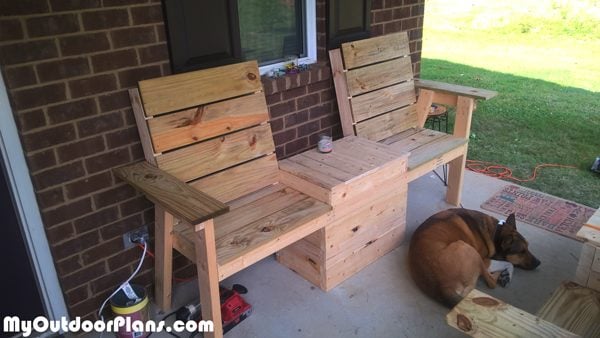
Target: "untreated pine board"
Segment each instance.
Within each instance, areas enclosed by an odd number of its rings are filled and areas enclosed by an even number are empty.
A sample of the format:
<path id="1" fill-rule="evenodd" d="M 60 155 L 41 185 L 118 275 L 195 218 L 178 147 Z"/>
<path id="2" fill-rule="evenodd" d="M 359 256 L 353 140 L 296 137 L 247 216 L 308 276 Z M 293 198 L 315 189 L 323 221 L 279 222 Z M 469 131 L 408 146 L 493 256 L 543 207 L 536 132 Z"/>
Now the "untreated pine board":
<path id="1" fill-rule="evenodd" d="M 349 136 L 354 135 L 353 121 L 352 114 L 352 109 L 349 100 L 348 88 L 346 80 L 346 76 L 340 49 L 334 49 L 329 52 L 332 73 L 336 94 L 336 98 L 340 114 L 340 120 L 344 136 Z"/>
<path id="2" fill-rule="evenodd" d="M 551 322 L 569 331 L 584 337 L 600 337 L 600 293 L 572 282 L 563 282 L 538 312 L 538 316 L 546 321 Z"/>
<path id="3" fill-rule="evenodd" d="M 157 157 L 158 167 L 168 172 L 183 181 L 189 181 L 224 169 L 249 160 L 274 152 L 274 145 L 269 124 L 264 124 L 258 126 L 192 145 L 163 154 Z"/>
<path id="4" fill-rule="evenodd" d="M 416 99 L 413 80 L 408 82 L 400 83 L 392 86 L 351 98 L 352 106 L 352 110 L 355 122 L 359 122 L 374 116 L 410 105 L 411 104 L 415 103 Z"/>
<path id="5" fill-rule="evenodd" d="M 139 86 L 146 115 L 151 116 L 184 109 L 239 96 L 262 90 L 262 86 L 256 60 L 236 64 L 173 75 L 147 80 L 140 81 Z"/>
<path id="6" fill-rule="evenodd" d="M 497 92 L 489 90 L 458 85 L 451 84 L 429 80 L 420 79 L 416 79 L 415 82 L 416 87 L 419 88 L 426 89 L 434 91 L 468 97 L 476 99 L 488 100 L 496 96 L 497 96 Z"/>
<path id="7" fill-rule="evenodd" d="M 407 81 L 413 78 L 412 69 L 412 65 L 410 57 L 399 58 L 361 68 L 350 70 L 346 73 L 346 77 L 349 95 L 354 96 L 405 81 Z"/>
<path id="8" fill-rule="evenodd" d="M 371 140 L 378 141 L 389 137 L 397 133 L 416 126 L 417 124 L 417 118 L 414 104 L 407 107 L 396 110 L 361 122 L 355 125 L 357 135 Z"/>
<path id="9" fill-rule="evenodd" d="M 321 172 L 304 166 L 290 159 L 285 159 L 287 160 L 280 161 L 279 164 L 280 169 L 295 176 L 300 180 L 310 183 L 314 184 L 327 190 L 329 190 L 334 187 L 343 183 L 343 181 L 334 177 L 322 174 Z"/>
<path id="10" fill-rule="evenodd" d="M 447 314 L 446 319 L 448 324 L 466 334 L 475 337 L 538 337 L 542 338 L 553 337 L 576 337 L 578 336 L 556 325 L 503 302 L 482 292 L 474 289 L 457 305 Z"/>
<path id="11" fill-rule="evenodd" d="M 405 31 L 381 36 L 369 39 L 355 41 L 342 44 L 341 48 L 343 52 L 346 69 L 350 69 L 395 58 L 410 54 L 408 37 Z"/>
<path id="12" fill-rule="evenodd" d="M 326 272 L 324 268 L 323 258 L 323 254 L 320 249 L 305 239 L 302 239 L 294 243 L 279 251 L 276 256 L 278 262 L 286 266 L 310 282 L 324 289 L 324 282 L 323 280 Z"/>
<path id="13" fill-rule="evenodd" d="M 170 213 L 191 224 L 197 224 L 225 213 L 228 211 L 228 207 L 219 201 L 191 187 L 165 172 L 143 161 L 132 165 L 113 169 L 115 174 L 138 190 L 145 194 L 146 197 L 156 204 L 160 205 Z"/>
<path id="14" fill-rule="evenodd" d="M 447 138 L 449 134 L 428 129 L 422 129 L 417 132 L 409 137 L 400 138 L 395 142 L 387 144 L 392 146 L 396 149 L 405 149 L 412 152 L 414 150 L 426 144 L 437 141 L 437 140 Z"/>
<path id="15" fill-rule="evenodd" d="M 134 88 L 129 90 L 129 94 L 133 112 L 137 127 L 140 138 L 141 143 L 146 161 L 151 164 L 156 166 L 155 151 L 153 147 L 148 126 L 146 122 L 145 115 L 142 107 L 141 100 L 138 89 Z"/>
<path id="16" fill-rule="evenodd" d="M 205 177 L 189 183 L 189 185 L 204 192 L 217 199 L 225 203 L 241 197 L 245 195 L 261 189 L 278 181 L 279 170 L 275 154 L 271 154 L 242 164 Z"/>
<path id="17" fill-rule="evenodd" d="M 269 121 L 268 112 L 264 95 L 260 93 L 254 94 L 216 103 L 210 104 L 156 117 L 148 120 L 148 125 L 154 146 L 156 152 L 162 152 L 214 137 L 263 123 Z"/>

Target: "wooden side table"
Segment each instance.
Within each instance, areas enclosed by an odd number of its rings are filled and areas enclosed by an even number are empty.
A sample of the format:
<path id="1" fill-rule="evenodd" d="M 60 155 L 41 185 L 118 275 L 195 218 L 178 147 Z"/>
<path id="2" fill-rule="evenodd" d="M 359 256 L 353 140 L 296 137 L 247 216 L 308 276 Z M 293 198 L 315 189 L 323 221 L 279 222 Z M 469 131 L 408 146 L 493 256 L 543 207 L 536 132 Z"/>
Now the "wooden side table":
<path id="1" fill-rule="evenodd" d="M 322 201 L 330 204 L 333 208 L 329 225 L 281 251 L 277 255 L 277 260 L 324 290 L 329 290 L 399 245 L 405 235 L 407 183 L 406 173 L 407 153 L 400 154 L 384 144 L 352 136 L 333 141 L 333 151 L 329 153 L 321 153 L 314 149 L 279 162 L 282 182 L 296 189 L 301 184 L 304 192 Z"/>
<path id="2" fill-rule="evenodd" d="M 575 280 L 579 284 L 595 290 L 600 291 L 600 210 L 599 208 L 577 233 L 577 237 L 584 240 L 576 273 Z"/>

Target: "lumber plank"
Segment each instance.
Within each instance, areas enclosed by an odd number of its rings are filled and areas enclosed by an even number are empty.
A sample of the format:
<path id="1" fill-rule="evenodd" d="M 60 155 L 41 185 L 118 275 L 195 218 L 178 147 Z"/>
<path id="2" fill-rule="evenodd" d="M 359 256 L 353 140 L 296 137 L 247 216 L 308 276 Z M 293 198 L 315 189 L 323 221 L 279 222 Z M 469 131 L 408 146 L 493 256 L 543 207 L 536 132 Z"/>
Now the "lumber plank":
<path id="1" fill-rule="evenodd" d="M 538 337 L 542 338 L 551 337 L 576 337 L 578 336 L 556 325 L 503 302 L 480 291 L 474 289 L 457 305 L 447 314 L 446 319 L 449 325 L 468 335 L 475 337 Z"/>
<path id="2" fill-rule="evenodd" d="M 173 245 L 173 238 L 171 234 L 173 231 L 173 224 L 174 220 L 172 215 L 159 205 L 155 205 L 155 284 L 155 300 L 158 306 L 161 310 L 166 311 L 170 309 L 172 305 L 172 277 L 173 269 L 172 265 Z"/>
<path id="3" fill-rule="evenodd" d="M 248 61 L 241 63 L 173 75 L 152 79 L 140 81 L 139 86 L 145 112 L 147 116 L 153 116 L 164 113 L 176 111 L 255 92 L 262 90 L 262 85 L 258 71 L 257 61 Z"/>
<path id="4" fill-rule="evenodd" d="M 572 282 L 563 282 L 554 292 L 538 312 L 538 316 L 547 321 L 555 324 L 566 330 L 584 337 L 600 337 L 600 293 Z"/>
<path id="5" fill-rule="evenodd" d="M 138 131 L 139 136 L 146 161 L 156 167 L 155 151 L 152 143 L 148 126 L 145 117 L 144 111 L 141 103 L 141 99 L 137 88 L 133 88 L 128 91 Z"/>
<path id="6" fill-rule="evenodd" d="M 460 205 L 462 190 L 464 174 L 466 163 L 466 143 L 464 153 L 464 154 L 448 162 L 447 190 L 446 197 L 446 201 L 450 204 L 456 206 Z"/>
<path id="7" fill-rule="evenodd" d="M 386 143 L 391 146 L 395 149 L 405 149 L 410 152 L 412 152 L 416 149 L 431 142 L 434 142 L 438 140 L 448 138 L 448 134 L 441 132 L 429 129 L 411 129 L 415 131 L 412 135 L 403 137 L 398 137 L 394 142 L 390 142 L 390 138 L 386 139 Z M 393 137 L 397 135 L 391 136 Z"/>
<path id="8" fill-rule="evenodd" d="M 323 261 L 323 254 L 320 249 L 305 239 L 302 239 L 277 252 L 276 257 L 278 262 L 289 268 L 313 284 L 320 287 L 324 287 L 324 283 L 323 279 L 325 272 Z"/>
<path id="9" fill-rule="evenodd" d="M 354 177 L 362 175 L 377 167 L 377 166 L 354 156 L 343 154 L 341 152 L 329 153 L 324 154 L 316 150 L 308 150 L 296 156 L 306 157 L 318 162 L 328 165 L 350 174 Z"/>
<path id="10" fill-rule="evenodd" d="M 156 152 L 163 152 L 180 147 L 256 125 L 267 122 L 269 118 L 265 98 L 261 92 L 254 94 L 176 112 L 172 114 L 162 115 L 148 120 L 148 126 Z"/>
<path id="11" fill-rule="evenodd" d="M 314 184 L 327 190 L 330 190 L 334 187 L 344 182 L 343 180 L 333 177 L 325 175 L 321 172 L 298 163 L 291 158 L 279 162 L 280 169 L 295 176 L 300 179 Z"/>
<path id="12" fill-rule="evenodd" d="M 407 175 L 408 181 L 410 182 L 415 179 L 436 168 L 443 164 L 447 163 L 465 154 L 467 150 L 467 144 L 463 144 L 446 152 L 441 152 L 432 158 L 431 154 L 424 157 L 432 159 L 424 162 L 420 161 L 416 161 L 410 162 L 411 157 L 409 157 L 409 165 L 413 166 L 408 170 Z"/>
<path id="13" fill-rule="evenodd" d="M 281 184 L 285 185 L 290 187 L 322 202 L 331 205 L 331 188 L 325 187 L 321 184 L 317 184 L 297 175 L 297 174 L 289 172 L 281 168 L 279 174 Z M 285 168 L 287 164 L 283 163 L 283 167 Z M 280 167 L 282 163 L 287 160 L 280 162 Z M 294 166 L 294 171 L 296 168 Z"/>
<path id="14" fill-rule="evenodd" d="M 434 92 L 424 89 L 420 91 L 416 106 L 417 124 L 417 128 L 423 128 L 427 118 L 430 112 L 431 106 L 433 102 Z"/>
<path id="15" fill-rule="evenodd" d="M 428 142 L 422 144 L 418 144 L 418 146 L 410 149 L 411 156 L 410 154 L 408 161 L 408 169 L 409 171 L 431 160 L 440 156 L 449 151 L 460 147 L 466 143 L 466 140 L 445 134 L 440 137 L 433 138 Z M 389 145 L 394 149 L 399 151 L 406 149 L 401 141 Z"/>
<path id="16" fill-rule="evenodd" d="M 225 213 L 228 211 L 228 207 L 219 201 L 202 192 L 192 188 L 183 182 L 163 171 L 143 161 L 135 164 L 113 169 L 114 174 L 122 179 L 144 194 L 146 197 L 154 203 L 162 206 L 170 213 L 191 224 L 197 224 Z"/>
<path id="17" fill-rule="evenodd" d="M 415 103 L 416 99 L 413 81 L 408 81 L 406 82 L 397 84 L 392 86 L 351 98 L 352 110 L 355 122 L 359 122 L 372 117 Z"/>
<path id="18" fill-rule="evenodd" d="M 433 91 L 468 97 L 476 99 L 488 100 L 498 95 L 496 91 L 471 87 L 452 84 L 429 80 L 421 79 L 415 79 L 415 86 L 418 88 L 431 90 Z"/>
<path id="19" fill-rule="evenodd" d="M 470 134 L 472 116 L 474 108 L 475 102 L 473 98 L 458 96 L 457 103 L 455 121 L 453 135 L 457 137 L 468 139 Z"/>
<path id="20" fill-rule="evenodd" d="M 305 167 L 311 170 L 312 173 L 321 177 L 329 177 L 344 182 L 351 180 L 355 175 L 346 171 L 338 169 L 338 167 L 332 165 L 332 163 L 326 163 L 315 160 L 309 157 L 303 156 L 295 156 L 289 159 L 298 165 Z"/>
<path id="21" fill-rule="evenodd" d="M 269 154 L 274 152 L 274 145 L 269 124 L 265 124 L 243 130 L 217 138 L 195 144 L 163 154 L 157 157 L 158 167 L 183 181 L 189 181 L 200 177 L 205 176 L 246 161 Z"/>
<path id="22" fill-rule="evenodd" d="M 226 203 L 276 183 L 279 179 L 279 170 L 275 154 L 271 154 L 216 173 L 188 183 L 193 188 L 200 190 L 216 199 Z"/>
<path id="23" fill-rule="evenodd" d="M 409 55 L 410 53 L 408 36 L 406 32 L 399 32 L 362 40 L 355 41 L 342 44 L 341 48 L 343 52 L 346 69 L 350 69 L 399 57 Z"/>
<path id="24" fill-rule="evenodd" d="M 402 82 L 413 79 L 412 69 L 412 65 L 410 57 L 395 59 L 372 65 L 347 71 L 346 78 L 349 94 L 350 96 L 354 96 Z"/>
<path id="25" fill-rule="evenodd" d="M 413 128 L 417 126 L 416 106 L 412 105 L 407 107 L 399 109 L 393 111 L 361 122 L 356 124 L 356 134 L 361 137 L 376 141 L 379 141 L 410 128 Z"/>
<path id="26" fill-rule="evenodd" d="M 334 49 L 329 52 L 331 68 L 332 70 L 334 84 L 336 91 L 336 97 L 344 137 L 345 136 L 354 135 L 354 129 L 353 125 L 354 123 L 352 115 L 352 109 L 349 100 L 348 87 L 340 49 Z"/>

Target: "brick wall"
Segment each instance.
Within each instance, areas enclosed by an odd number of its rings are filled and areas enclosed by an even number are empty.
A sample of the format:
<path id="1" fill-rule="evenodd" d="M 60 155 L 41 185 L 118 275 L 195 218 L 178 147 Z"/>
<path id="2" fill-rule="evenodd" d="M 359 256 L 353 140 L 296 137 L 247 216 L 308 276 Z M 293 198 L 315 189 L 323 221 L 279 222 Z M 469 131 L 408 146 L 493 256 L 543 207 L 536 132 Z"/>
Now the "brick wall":
<path id="1" fill-rule="evenodd" d="M 8 90 L 51 250 L 68 307 L 71 315 L 92 318 L 101 302 L 134 269 L 140 254 L 139 249 L 123 250 L 121 239 L 122 234 L 143 224 L 153 222 L 153 209 L 150 203 L 111 174 L 110 168 L 144 159 L 127 93 L 139 80 L 167 75 L 170 70 L 160 0 L 0 0 L 0 64 Z M 320 133 L 341 134 L 325 47 L 325 0 L 318 0 L 318 52 L 320 63 L 307 72 L 276 79 L 263 79 L 269 107 L 278 157 L 285 157 L 314 146 Z M 415 72 L 419 70 L 424 0 L 374 0 L 372 4 L 372 30 L 375 35 L 405 30 L 410 32 Z M 176 276 L 193 276 L 193 267 L 181 256 L 175 256 Z M 152 259 L 148 260 L 135 282 L 144 285 L 152 284 Z"/>

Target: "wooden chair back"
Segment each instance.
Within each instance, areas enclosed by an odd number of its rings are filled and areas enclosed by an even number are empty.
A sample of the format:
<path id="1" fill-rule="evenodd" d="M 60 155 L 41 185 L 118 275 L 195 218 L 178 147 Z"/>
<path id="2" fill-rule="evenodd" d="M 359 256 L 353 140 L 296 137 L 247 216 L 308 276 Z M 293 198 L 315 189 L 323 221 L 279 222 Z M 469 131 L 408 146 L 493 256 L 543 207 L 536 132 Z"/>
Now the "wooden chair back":
<path id="1" fill-rule="evenodd" d="M 146 160 L 152 164 L 194 187 L 225 203 L 278 181 L 278 168 L 265 98 L 256 61 L 252 61 L 141 81 L 138 89 L 129 90 Z"/>
<path id="2" fill-rule="evenodd" d="M 415 89 L 410 54 L 408 37 L 406 32 L 401 32 L 342 44 L 341 50 L 334 50 L 330 51 L 331 64 L 333 72 L 344 135 L 355 135 L 377 141 L 418 126 Z"/>

